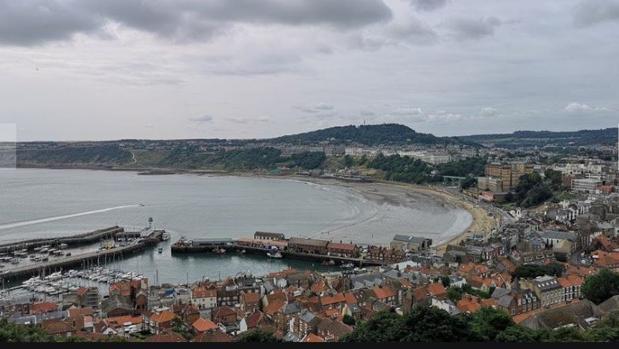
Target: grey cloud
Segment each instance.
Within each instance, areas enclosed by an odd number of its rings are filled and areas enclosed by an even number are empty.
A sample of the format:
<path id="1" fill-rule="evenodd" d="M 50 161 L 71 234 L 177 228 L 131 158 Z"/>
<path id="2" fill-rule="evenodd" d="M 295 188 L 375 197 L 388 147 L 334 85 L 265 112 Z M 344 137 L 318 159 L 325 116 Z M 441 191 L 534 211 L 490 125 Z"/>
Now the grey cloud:
<path id="1" fill-rule="evenodd" d="M 609 111 L 609 109 L 605 107 L 593 106 L 588 105 L 588 104 L 576 102 L 570 102 L 564 109 L 566 112 L 571 113 L 576 113 L 599 112 L 604 112 Z"/>
<path id="2" fill-rule="evenodd" d="M 15 0 L 0 0 L 0 43 L 10 44 L 27 45 L 37 44 L 52 40 L 61 40 L 68 39 L 74 34 L 80 32 L 92 32 L 98 30 L 104 23 L 101 17 L 87 11 L 79 6 L 74 6 L 68 1 L 55 1 L 35 0 L 31 1 Z"/>
<path id="3" fill-rule="evenodd" d="M 270 118 L 266 117 L 260 117 L 258 118 L 229 118 L 225 119 L 233 123 L 240 124 L 261 123 L 267 123 L 271 121 Z"/>
<path id="4" fill-rule="evenodd" d="M 447 4 L 448 0 L 410 0 L 411 3 L 414 8 L 419 11 L 433 11 L 443 7 Z"/>
<path id="5" fill-rule="evenodd" d="M 398 40 L 403 40 L 415 44 L 432 44 L 438 41 L 438 34 L 429 26 L 418 19 L 412 17 L 407 23 L 401 24 L 393 24 L 389 30 L 389 35 Z"/>
<path id="6" fill-rule="evenodd" d="M 354 28 L 391 19 L 392 15 L 390 8 L 381 0 L 234 0 L 159 0 L 153 1 L 131 0 L 60 0 L 40 1 L 0 0 L 0 41 L 18 45 L 37 44 L 52 40 L 64 40 L 77 33 L 86 33 L 99 30 L 108 22 L 116 22 L 129 27 L 152 33 L 158 36 L 182 41 L 187 40 L 204 40 L 225 30 L 230 26 L 239 23 L 279 24 L 292 26 L 307 25 L 326 25 L 344 29 Z"/>
<path id="7" fill-rule="evenodd" d="M 574 21 L 577 26 L 589 26 L 604 22 L 619 21 L 619 1 L 611 0 L 587 0 L 580 3 L 574 8 L 573 15 Z"/>
<path id="8" fill-rule="evenodd" d="M 197 123 L 206 123 L 211 122 L 213 121 L 213 117 L 209 115 L 204 115 L 196 117 L 195 117 L 188 119 L 191 121 Z"/>
<path id="9" fill-rule="evenodd" d="M 479 19 L 463 18 L 456 18 L 451 20 L 448 25 L 449 27 L 457 38 L 466 40 L 469 39 L 475 40 L 476 39 L 480 39 L 486 36 L 492 36 L 494 33 L 496 28 L 502 24 L 501 20 L 495 17 L 484 17 Z"/>
<path id="10" fill-rule="evenodd" d="M 499 111 L 495 108 L 491 107 L 485 107 L 480 110 L 480 115 L 486 117 L 490 117 L 499 115 Z"/>
<path id="11" fill-rule="evenodd" d="M 295 110 L 296 109 L 308 114 L 315 114 L 334 111 L 335 107 L 332 105 L 327 104 L 323 103 L 320 103 L 316 105 L 304 106 L 295 106 Z"/>

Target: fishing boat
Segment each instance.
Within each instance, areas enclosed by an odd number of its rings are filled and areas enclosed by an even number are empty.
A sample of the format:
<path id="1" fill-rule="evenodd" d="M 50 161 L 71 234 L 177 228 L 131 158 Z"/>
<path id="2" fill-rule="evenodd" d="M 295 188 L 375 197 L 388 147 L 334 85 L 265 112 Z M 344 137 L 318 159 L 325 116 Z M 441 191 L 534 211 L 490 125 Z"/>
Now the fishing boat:
<path id="1" fill-rule="evenodd" d="M 283 256 L 279 251 L 275 252 L 267 252 L 267 257 L 276 259 L 280 259 L 284 257 Z"/>
<path id="2" fill-rule="evenodd" d="M 226 250 L 222 248 L 215 248 L 214 250 L 213 248 L 213 253 L 220 254 L 225 254 L 226 252 Z"/>

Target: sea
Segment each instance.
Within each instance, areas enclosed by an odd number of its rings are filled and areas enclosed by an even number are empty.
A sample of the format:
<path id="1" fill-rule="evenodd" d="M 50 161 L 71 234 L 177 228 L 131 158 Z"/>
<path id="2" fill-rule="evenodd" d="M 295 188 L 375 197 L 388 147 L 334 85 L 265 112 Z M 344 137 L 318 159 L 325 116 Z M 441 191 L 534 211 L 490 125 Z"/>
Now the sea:
<path id="1" fill-rule="evenodd" d="M 261 275 L 287 268 L 325 270 L 324 266 L 315 263 L 285 259 L 275 260 L 255 255 L 171 255 L 169 246 L 180 238 L 232 238 L 252 236 L 256 231 L 282 232 L 287 236 L 310 237 L 338 241 L 362 243 L 388 243 L 394 235 L 420 232 L 438 242 L 465 230 L 472 221 L 470 214 L 462 209 L 447 206 L 433 199 L 422 197 L 416 199 L 413 206 L 374 200 L 351 188 L 333 184 L 318 184 L 296 179 L 278 179 L 257 177 L 219 176 L 188 174 L 158 175 L 140 175 L 135 172 L 82 170 L 24 169 L 0 169 L 0 243 L 43 237 L 65 236 L 117 225 L 133 230 L 144 228 L 151 217 L 155 228 L 164 229 L 171 234 L 171 239 L 161 244 L 163 252 L 153 249 L 120 261 L 111 262 L 107 267 L 121 270 L 138 272 L 159 283 L 182 283 L 206 279 L 214 280 L 245 273 Z"/>

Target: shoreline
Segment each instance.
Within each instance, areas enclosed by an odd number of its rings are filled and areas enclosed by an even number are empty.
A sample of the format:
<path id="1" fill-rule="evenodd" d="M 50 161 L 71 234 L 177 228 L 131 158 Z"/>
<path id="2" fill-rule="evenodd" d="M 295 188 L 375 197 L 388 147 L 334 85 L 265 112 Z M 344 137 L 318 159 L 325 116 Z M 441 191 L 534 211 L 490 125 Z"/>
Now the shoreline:
<path id="1" fill-rule="evenodd" d="M 335 178 L 325 178 L 294 175 L 274 175 L 246 172 L 228 172 L 213 170 L 186 170 L 147 168 L 81 168 L 73 167 L 69 168 L 29 167 L 18 167 L 18 169 L 77 170 L 121 172 L 133 172 L 137 175 L 153 175 L 189 174 L 201 176 L 205 175 L 217 177 L 231 176 L 237 177 L 291 180 L 321 185 L 330 185 L 351 190 L 353 192 L 379 204 L 387 204 L 395 206 L 402 206 L 411 209 L 416 209 L 410 206 L 408 201 L 414 201 L 421 196 L 427 196 L 446 207 L 457 208 L 466 211 L 471 217 L 471 221 L 466 228 L 456 233 L 451 233 L 432 246 L 440 256 L 449 244 L 456 244 L 474 234 L 481 234 L 487 236 L 497 225 L 496 220 L 490 216 L 488 211 L 468 201 L 464 198 L 436 187 L 398 182 L 379 180 L 361 183 L 346 181 Z M 385 244 L 383 241 L 377 244 Z"/>

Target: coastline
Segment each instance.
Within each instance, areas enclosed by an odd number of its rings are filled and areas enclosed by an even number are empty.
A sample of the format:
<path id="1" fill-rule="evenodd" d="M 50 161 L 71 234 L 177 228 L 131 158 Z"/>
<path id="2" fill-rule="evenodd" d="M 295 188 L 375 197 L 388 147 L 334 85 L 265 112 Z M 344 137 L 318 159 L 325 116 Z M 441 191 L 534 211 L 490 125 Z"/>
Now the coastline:
<path id="1" fill-rule="evenodd" d="M 447 208 L 455 208 L 465 210 L 471 217 L 471 221 L 466 228 L 457 230 L 459 232 L 447 233 L 445 237 L 435 241 L 433 247 L 440 256 L 449 244 L 456 244 L 474 234 L 480 234 L 487 236 L 497 224 L 496 220 L 484 209 L 455 194 L 436 187 L 380 180 L 361 183 L 346 181 L 335 178 L 324 178 L 294 175 L 274 175 L 246 172 L 230 172 L 203 170 L 183 170 L 148 168 L 78 168 L 18 167 L 26 169 L 75 169 L 82 170 L 134 172 L 138 175 L 153 175 L 188 174 L 213 176 L 220 177 L 225 176 L 248 177 L 284 180 L 292 180 L 321 185 L 329 185 L 347 189 L 377 203 L 416 209 L 412 203 L 425 196 Z M 385 245 L 386 241 L 384 237 L 382 242 L 372 242 Z M 376 238 L 372 234 L 372 239 Z"/>
<path id="2" fill-rule="evenodd" d="M 490 216 L 486 210 L 479 206 L 475 205 L 460 197 L 436 187 L 389 181 L 378 181 L 370 183 L 358 183 L 343 181 L 336 179 L 328 179 L 299 176 L 264 176 L 267 178 L 286 178 L 318 184 L 331 185 L 335 185 L 352 189 L 363 196 L 368 194 L 367 188 L 375 184 L 388 188 L 391 190 L 396 189 L 406 194 L 410 193 L 421 194 L 433 197 L 437 201 L 444 203 L 450 206 L 459 208 L 464 210 L 470 214 L 472 219 L 470 224 L 462 231 L 453 235 L 433 246 L 441 256 L 445 252 L 447 245 L 456 244 L 475 234 L 480 234 L 485 237 L 490 234 L 497 225 L 496 220 Z M 385 200 L 391 204 L 402 205 L 404 203 Z"/>

